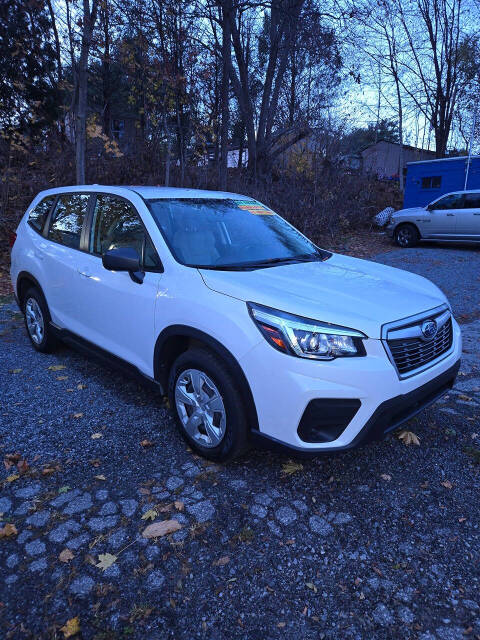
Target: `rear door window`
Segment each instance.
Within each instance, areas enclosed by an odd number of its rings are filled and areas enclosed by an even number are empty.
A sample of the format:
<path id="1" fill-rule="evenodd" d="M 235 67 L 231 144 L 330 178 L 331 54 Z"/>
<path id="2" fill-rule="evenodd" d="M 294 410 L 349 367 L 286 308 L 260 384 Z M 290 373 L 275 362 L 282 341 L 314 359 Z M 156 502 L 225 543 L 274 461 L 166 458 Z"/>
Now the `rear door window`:
<path id="1" fill-rule="evenodd" d="M 464 197 L 464 208 L 469 209 L 479 209 L 480 211 L 480 193 L 467 193 Z"/>
<path id="2" fill-rule="evenodd" d="M 80 249 L 80 238 L 85 218 L 87 213 L 90 195 L 88 194 L 64 194 L 59 196 L 52 218 L 48 235 L 49 239 L 71 248 Z"/>
<path id="3" fill-rule="evenodd" d="M 30 213 L 28 218 L 28 222 L 30 226 L 40 233 L 42 233 L 45 222 L 56 197 L 54 194 L 53 196 L 49 196 L 41 200 L 34 208 Z"/>

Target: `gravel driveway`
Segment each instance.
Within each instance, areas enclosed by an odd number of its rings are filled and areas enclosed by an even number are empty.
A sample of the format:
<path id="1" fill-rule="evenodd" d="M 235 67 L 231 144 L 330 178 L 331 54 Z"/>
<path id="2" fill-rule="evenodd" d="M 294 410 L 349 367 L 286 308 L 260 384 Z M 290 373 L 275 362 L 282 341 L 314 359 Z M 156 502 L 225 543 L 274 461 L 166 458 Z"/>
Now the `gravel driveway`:
<path id="1" fill-rule="evenodd" d="M 211 465 L 191 454 L 176 432 L 168 410 L 151 391 L 65 347 L 53 355 L 39 355 L 31 349 L 15 306 L 4 301 L 0 309 L 0 450 L 5 459 L 0 481 L 0 617 L 0 638 L 63 638 L 80 628 L 81 638 L 204 639 L 388 639 L 449 640 L 480 638 L 479 496 L 480 446 L 480 250 L 425 247 L 382 254 L 377 260 L 429 276 L 448 294 L 465 333 L 465 354 L 457 387 L 447 398 L 408 424 L 421 443 L 408 446 L 395 437 L 340 455 L 293 463 L 276 454 L 252 452 L 242 461 L 228 466 Z M 181 527 L 172 534 L 150 539 L 141 534 L 152 522 L 175 519 Z"/>

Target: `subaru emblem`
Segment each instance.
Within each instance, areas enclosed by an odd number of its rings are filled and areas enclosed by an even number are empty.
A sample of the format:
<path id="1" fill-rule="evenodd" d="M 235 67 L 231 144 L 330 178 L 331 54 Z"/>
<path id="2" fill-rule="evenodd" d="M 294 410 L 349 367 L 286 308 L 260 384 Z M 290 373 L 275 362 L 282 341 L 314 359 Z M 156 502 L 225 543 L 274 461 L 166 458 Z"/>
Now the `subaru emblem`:
<path id="1" fill-rule="evenodd" d="M 422 323 L 421 328 L 422 333 L 425 340 L 432 340 L 436 336 L 438 328 L 435 320 L 427 320 Z"/>

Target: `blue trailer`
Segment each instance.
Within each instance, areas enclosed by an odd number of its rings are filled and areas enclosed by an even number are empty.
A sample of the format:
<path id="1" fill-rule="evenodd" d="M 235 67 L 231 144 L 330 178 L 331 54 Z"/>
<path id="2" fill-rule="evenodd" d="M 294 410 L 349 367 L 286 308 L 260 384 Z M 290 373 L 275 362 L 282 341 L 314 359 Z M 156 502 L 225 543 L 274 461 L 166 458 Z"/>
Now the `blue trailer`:
<path id="1" fill-rule="evenodd" d="M 407 163 L 404 197 L 404 208 L 424 206 L 445 193 L 464 190 L 468 156 L 457 157 L 411 162 Z M 466 189 L 480 189 L 480 156 L 471 156 Z"/>

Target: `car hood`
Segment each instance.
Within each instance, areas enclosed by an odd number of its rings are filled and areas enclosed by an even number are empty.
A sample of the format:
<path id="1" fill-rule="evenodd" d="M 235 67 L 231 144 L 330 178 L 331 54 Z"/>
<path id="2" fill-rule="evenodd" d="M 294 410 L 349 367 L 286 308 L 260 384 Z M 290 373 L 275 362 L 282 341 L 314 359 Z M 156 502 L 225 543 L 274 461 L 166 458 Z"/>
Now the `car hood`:
<path id="1" fill-rule="evenodd" d="M 337 254 L 333 254 L 327 261 L 290 264 L 248 271 L 199 270 L 206 286 L 215 291 L 238 299 L 257 303 L 312 319 L 336 324 L 359 330 L 372 338 L 380 338 L 382 324 L 429 310 L 446 302 L 446 298 L 434 284 L 425 278 L 409 272 L 380 264 Z"/>
<path id="2" fill-rule="evenodd" d="M 413 216 L 423 214 L 427 213 L 426 212 L 426 208 L 424 207 L 411 207 L 413 208 L 408 208 L 397 211 L 392 214 L 392 218 L 396 218 L 398 216 Z"/>

